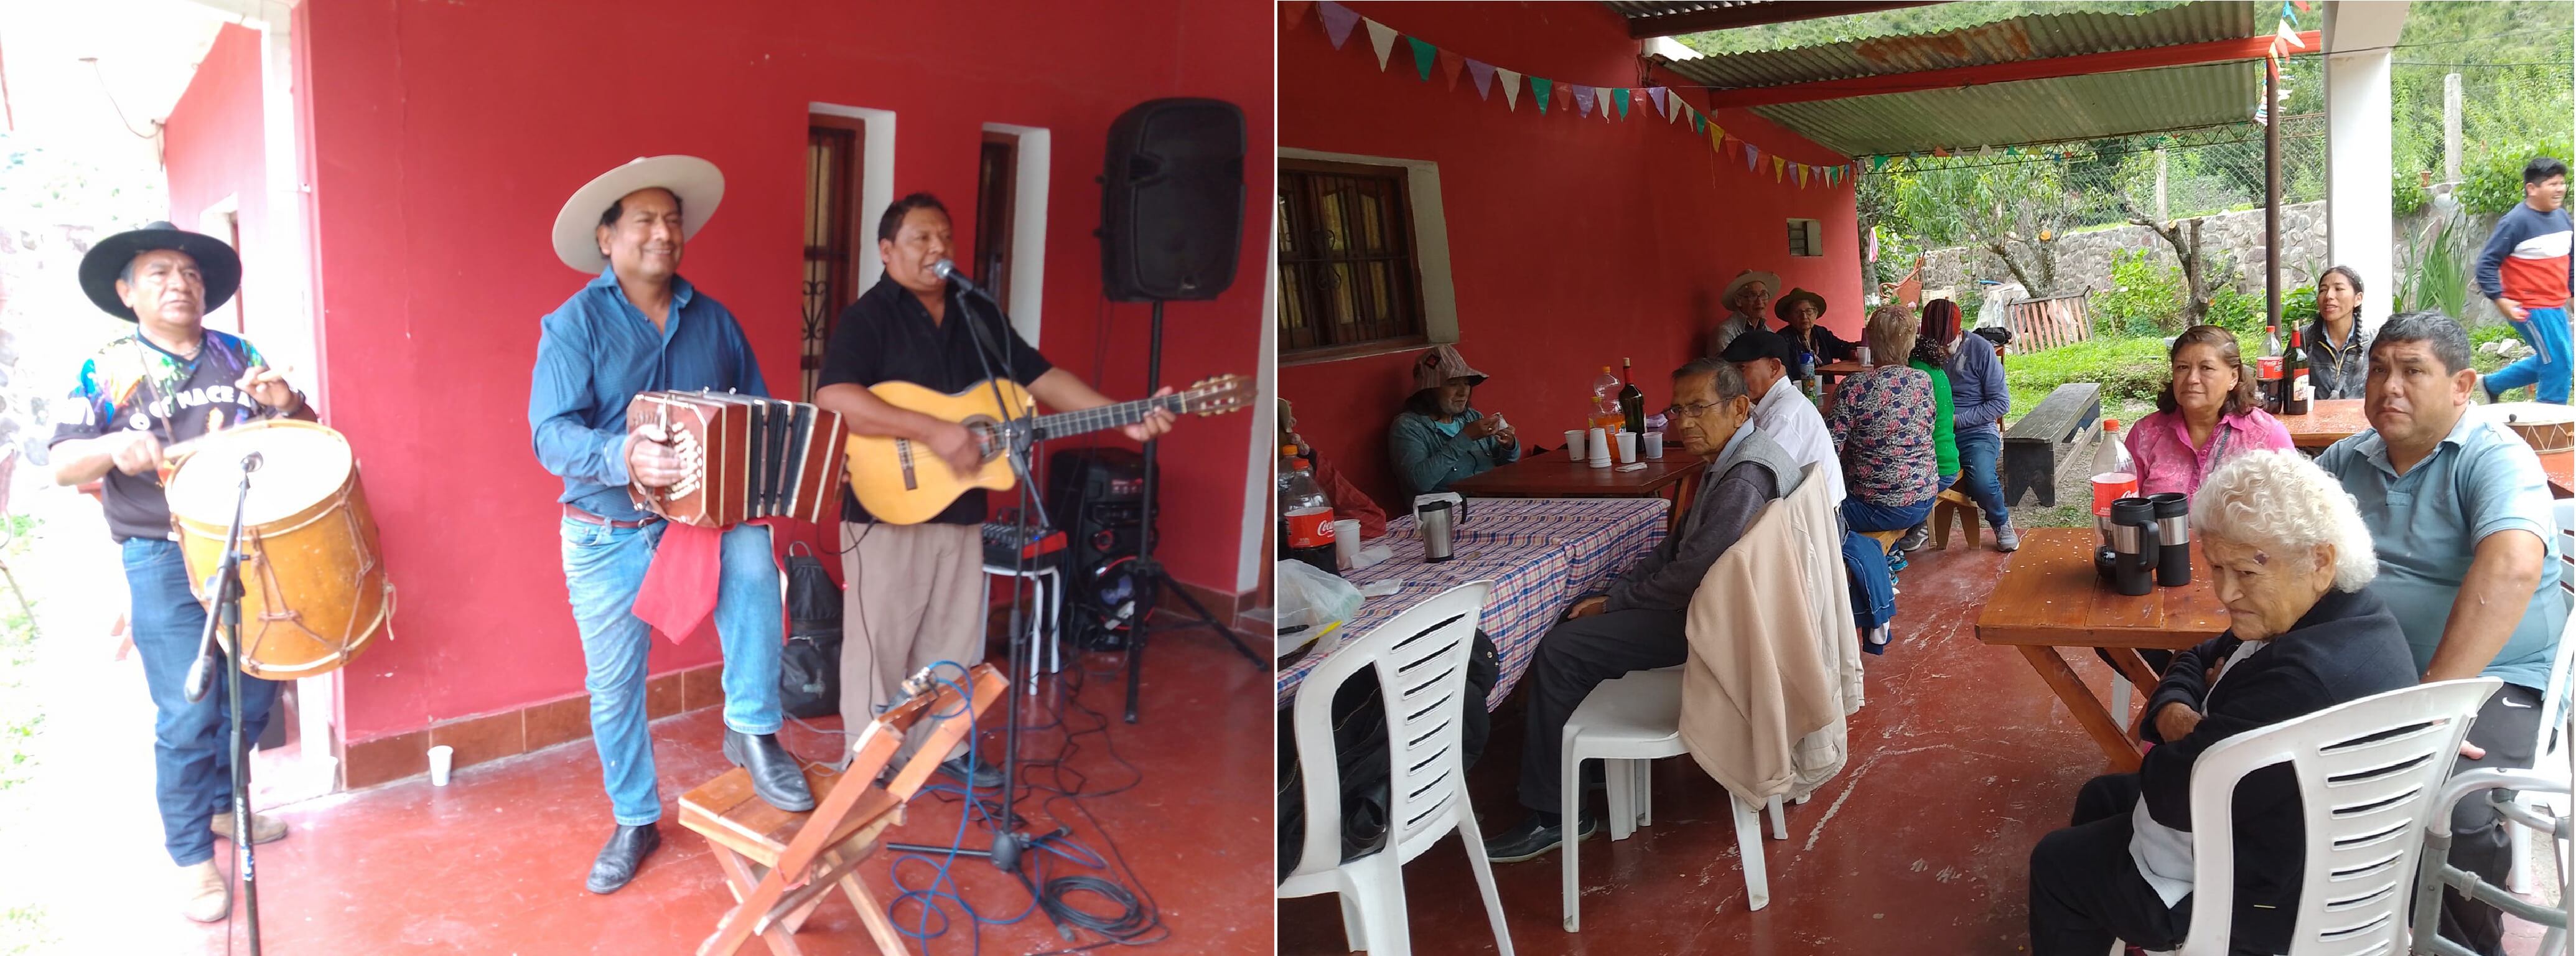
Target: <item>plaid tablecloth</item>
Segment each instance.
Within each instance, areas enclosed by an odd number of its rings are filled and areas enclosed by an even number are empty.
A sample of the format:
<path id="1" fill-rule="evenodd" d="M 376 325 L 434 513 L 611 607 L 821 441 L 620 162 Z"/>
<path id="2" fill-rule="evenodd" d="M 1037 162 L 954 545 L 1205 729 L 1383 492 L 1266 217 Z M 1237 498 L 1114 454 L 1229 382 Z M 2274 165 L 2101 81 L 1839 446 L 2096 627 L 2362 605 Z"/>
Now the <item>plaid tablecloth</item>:
<path id="1" fill-rule="evenodd" d="M 1450 562 L 1424 562 L 1422 544 L 1409 516 L 1392 520 L 1383 541 L 1396 551 L 1393 559 L 1345 575 L 1356 585 L 1400 579 L 1403 588 L 1395 594 L 1366 600 L 1359 612 L 1325 640 L 1334 644 L 1369 632 L 1402 611 L 1459 584 L 1487 578 L 1495 582 L 1478 625 L 1496 642 L 1502 673 L 1487 701 L 1488 709 L 1499 706 L 1528 669 L 1540 639 L 1576 596 L 1603 585 L 1662 542 L 1670 502 L 1659 498 L 1577 499 L 1471 499 L 1467 523 L 1459 529 Z M 1277 672 L 1277 705 L 1285 708 L 1304 678 L 1332 652 L 1312 651 Z"/>

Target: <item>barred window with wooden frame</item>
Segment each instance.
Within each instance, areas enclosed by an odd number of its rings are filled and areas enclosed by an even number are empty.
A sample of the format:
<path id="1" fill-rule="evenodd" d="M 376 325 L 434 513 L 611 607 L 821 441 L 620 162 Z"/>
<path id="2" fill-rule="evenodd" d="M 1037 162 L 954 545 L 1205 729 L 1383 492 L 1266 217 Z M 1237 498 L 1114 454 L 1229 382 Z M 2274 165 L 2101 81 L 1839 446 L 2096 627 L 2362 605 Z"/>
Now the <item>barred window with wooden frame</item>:
<path id="1" fill-rule="evenodd" d="M 1279 347 L 1282 360 L 1309 359 L 1428 344 L 1405 168 L 1285 158 L 1279 160 L 1277 214 L 1280 284 Z"/>

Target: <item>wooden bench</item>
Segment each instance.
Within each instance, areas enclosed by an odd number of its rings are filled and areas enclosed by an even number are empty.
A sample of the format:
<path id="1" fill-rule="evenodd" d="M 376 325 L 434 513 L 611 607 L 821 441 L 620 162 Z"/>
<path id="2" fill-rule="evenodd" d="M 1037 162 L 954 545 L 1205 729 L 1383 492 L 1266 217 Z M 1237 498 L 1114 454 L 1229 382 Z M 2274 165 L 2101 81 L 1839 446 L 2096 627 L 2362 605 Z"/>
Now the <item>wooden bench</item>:
<path id="1" fill-rule="evenodd" d="M 2060 447 L 2086 436 L 2100 419 L 2100 385 L 2093 383 L 2070 383 L 2061 385 L 2005 432 L 2000 468 L 2004 503 L 2008 506 L 2019 504 L 2025 491 L 2036 490 L 2041 506 L 2056 506 L 2055 458 Z"/>

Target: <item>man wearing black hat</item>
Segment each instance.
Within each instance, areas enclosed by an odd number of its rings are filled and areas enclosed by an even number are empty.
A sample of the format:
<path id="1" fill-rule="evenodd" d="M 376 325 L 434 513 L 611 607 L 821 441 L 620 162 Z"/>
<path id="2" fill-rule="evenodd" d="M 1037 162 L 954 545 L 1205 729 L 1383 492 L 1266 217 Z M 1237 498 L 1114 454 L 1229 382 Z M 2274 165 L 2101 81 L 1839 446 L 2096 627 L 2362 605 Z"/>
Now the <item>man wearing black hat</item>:
<path id="1" fill-rule="evenodd" d="M 242 271 L 238 256 L 220 240 L 158 222 L 99 241 L 80 263 L 79 280 L 91 300 L 107 313 L 137 324 L 134 332 L 111 341 L 84 363 L 51 441 L 54 479 L 65 486 L 103 479 L 102 498 L 111 532 L 120 544 L 131 598 L 130 630 L 155 708 L 156 789 L 168 853 L 180 869 L 180 898 L 185 916 L 205 923 L 223 919 L 230 911 L 229 884 L 212 859 L 214 837 L 232 838 L 229 736 L 228 718 L 239 722 L 244 741 L 260 737 L 276 694 L 275 682 L 243 675 L 241 713 L 231 715 L 225 694 L 211 694 L 192 704 L 185 699 L 185 679 L 200 652 L 206 613 L 193 594 L 159 473 L 167 447 L 256 418 L 284 415 L 310 421 L 315 412 L 249 342 L 203 326 L 203 317 L 237 293 Z M 283 823 L 253 815 L 253 842 L 266 843 L 286 835 Z"/>
<path id="2" fill-rule="evenodd" d="M 1841 463 L 1829 429 L 1816 405 L 1805 397 L 1790 375 L 1796 367 L 1798 347 L 1783 335 L 1766 329 L 1752 329 L 1738 335 L 1723 349 L 1719 358 L 1735 365 L 1747 383 L 1754 400 L 1753 422 L 1803 466 L 1813 465 L 1828 484 L 1832 501 L 1838 509 L 1846 493 Z"/>

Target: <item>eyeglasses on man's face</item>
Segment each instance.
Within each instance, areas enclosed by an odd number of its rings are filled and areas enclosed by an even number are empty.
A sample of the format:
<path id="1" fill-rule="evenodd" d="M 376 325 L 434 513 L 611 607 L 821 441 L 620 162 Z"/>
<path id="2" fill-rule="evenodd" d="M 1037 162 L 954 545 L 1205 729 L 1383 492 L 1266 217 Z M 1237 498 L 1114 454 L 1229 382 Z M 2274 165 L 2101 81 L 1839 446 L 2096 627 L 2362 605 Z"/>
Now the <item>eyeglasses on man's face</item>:
<path id="1" fill-rule="evenodd" d="M 1696 403 L 1692 404 L 1677 404 L 1669 406 L 1660 413 L 1668 418 L 1687 417 L 1695 417 L 1713 412 L 1720 407 L 1722 403 Z"/>

